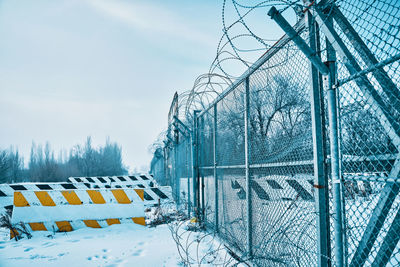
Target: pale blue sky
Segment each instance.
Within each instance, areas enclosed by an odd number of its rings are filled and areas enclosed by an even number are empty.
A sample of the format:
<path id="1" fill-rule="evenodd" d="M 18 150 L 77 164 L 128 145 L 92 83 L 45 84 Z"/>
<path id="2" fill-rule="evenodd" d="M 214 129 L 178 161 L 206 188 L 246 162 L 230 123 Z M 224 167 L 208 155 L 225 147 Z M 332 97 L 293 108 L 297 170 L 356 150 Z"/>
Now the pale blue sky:
<path id="1" fill-rule="evenodd" d="M 68 149 L 78 143 L 83 143 L 87 135 L 91 135 L 95 145 L 104 143 L 107 136 L 122 145 L 124 161 L 130 168 L 148 165 L 151 158 L 147 148 L 166 126 L 168 110 L 174 91 L 182 92 L 191 88 L 197 75 L 207 72 L 216 52 L 216 47 L 222 33 L 221 12 L 222 1 L 171 1 L 43 0 L 0 0 L 0 7 L 0 148 L 6 148 L 13 144 L 23 153 L 27 161 L 32 140 L 39 144 L 49 141 L 55 150 Z"/>

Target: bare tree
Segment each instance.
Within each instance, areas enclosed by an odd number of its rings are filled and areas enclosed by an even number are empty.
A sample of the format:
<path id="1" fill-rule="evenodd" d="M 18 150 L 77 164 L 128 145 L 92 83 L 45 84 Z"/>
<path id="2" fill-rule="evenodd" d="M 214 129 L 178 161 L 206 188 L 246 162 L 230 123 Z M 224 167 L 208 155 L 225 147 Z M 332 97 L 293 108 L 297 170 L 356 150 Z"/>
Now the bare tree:
<path id="1" fill-rule="evenodd" d="M 8 172 L 10 167 L 8 163 L 8 156 L 7 151 L 3 151 L 5 150 L 1 151 L 0 152 L 0 182 L 3 183 L 8 182 Z"/>
<path id="2" fill-rule="evenodd" d="M 275 76 L 272 80 L 263 85 L 258 88 L 254 88 L 251 92 L 250 123 L 252 131 L 262 142 L 267 138 L 272 138 L 282 136 L 287 136 L 291 137 L 304 127 L 310 126 L 311 120 L 310 105 L 305 92 L 304 86 L 292 82 L 290 77 L 279 76 Z"/>
<path id="3" fill-rule="evenodd" d="M 77 145 L 70 151 L 69 156 L 65 155 L 56 159 L 49 143 L 47 142 L 44 147 L 39 144 L 32 143 L 31 151 L 31 155 L 29 163 L 29 173 L 30 181 L 65 181 L 66 178 L 72 176 L 95 176 L 118 175 L 123 175 L 127 173 L 127 169 L 122 162 L 122 148 L 116 143 L 114 143 L 107 139 L 105 145 L 95 149 L 92 145 L 91 137 L 88 137 L 84 146 Z"/>
<path id="4" fill-rule="evenodd" d="M 14 150 L 12 147 L 7 150 L 0 150 L 0 183 L 8 183 L 21 181 L 25 178 L 23 158 L 19 154 L 18 150 Z"/>

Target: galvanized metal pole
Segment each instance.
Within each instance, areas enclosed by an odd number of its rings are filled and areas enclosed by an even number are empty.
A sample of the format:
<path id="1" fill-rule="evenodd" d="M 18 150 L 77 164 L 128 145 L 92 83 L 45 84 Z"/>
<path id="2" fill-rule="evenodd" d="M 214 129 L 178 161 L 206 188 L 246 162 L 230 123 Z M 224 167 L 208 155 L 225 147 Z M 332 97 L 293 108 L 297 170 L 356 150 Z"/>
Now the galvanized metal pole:
<path id="1" fill-rule="evenodd" d="M 215 103 L 214 108 L 213 129 L 213 149 L 214 169 L 214 174 L 213 172 L 214 179 L 214 183 L 215 193 L 214 197 L 215 211 L 215 232 L 218 232 L 218 223 L 219 225 L 218 216 L 219 216 L 218 211 L 218 204 L 219 206 L 218 199 L 218 187 L 217 158 L 217 106 Z"/>
<path id="2" fill-rule="evenodd" d="M 201 205 L 200 203 L 201 209 L 201 220 L 204 221 L 205 211 L 205 206 L 204 187 L 205 187 L 204 182 L 204 175 L 202 172 L 200 175 L 200 170 L 198 169 L 200 185 L 200 193 L 202 193 L 198 196 L 201 198 Z M 199 143 L 200 144 L 204 144 L 204 116 L 202 116 L 198 119 L 201 121 L 201 125 L 202 129 L 200 138 Z M 200 159 L 198 159 L 198 161 L 201 165 Z M 203 155 L 205 154 L 203 153 L 202 153 Z"/>
<path id="3" fill-rule="evenodd" d="M 195 110 L 193 114 L 193 120 L 192 141 L 192 168 L 193 188 L 193 200 L 194 212 L 193 210 L 194 215 L 197 215 L 198 209 L 198 202 L 197 198 L 198 186 L 197 179 L 198 174 L 197 167 L 198 169 L 197 160 L 198 143 L 197 136 L 198 132 L 197 125 L 197 115 L 199 111 Z"/>
<path id="4" fill-rule="evenodd" d="M 178 143 L 179 141 L 177 140 L 175 144 L 174 142 L 174 167 L 173 165 L 174 171 L 175 188 L 176 202 L 177 206 L 179 206 L 180 202 L 180 181 L 178 169 L 179 165 L 178 152 L 178 148 L 179 144 Z"/>
<path id="5" fill-rule="evenodd" d="M 312 125 L 313 148 L 314 166 L 314 179 L 315 201 L 317 216 L 318 260 L 318 266 L 331 266 L 330 228 L 329 215 L 329 204 L 328 181 L 328 177 L 325 164 L 326 152 L 325 124 L 324 111 L 323 89 L 322 84 L 321 75 L 310 61 L 311 98 L 310 101 L 311 105 Z M 309 34 L 309 42 L 310 48 L 314 51 L 320 51 L 320 39 L 318 26 L 315 22 L 310 12 L 307 12 L 305 17 L 308 26 Z M 317 52 L 317 56 L 321 56 Z"/>
<path id="6" fill-rule="evenodd" d="M 339 138 L 338 114 L 337 107 L 336 76 L 336 54 L 330 42 L 326 39 L 327 58 L 327 62 L 330 73 L 327 79 L 328 88 L 327 92 L 329 124 L 330 128 L 329 134 L 330 140 L 331 170 L 333 193 L 334 216 L 335 244 L 334 248 L 336 261 L 336 266 L 340 267 L 344 266 L 344 252 L 343 229 L 342 206 L 342 188 L 343 184 L 340 172 Z M 325 21 L 325 23 L 329 23 L 329 21 Z"/>
<path id="7" fill-rule="evenodd" d="M 349 41 L 351 42 L 355 49 L 354 51 L 357 52 L 368 67 L 376 67 L 379 63 L 374 55 L 347 19 L 336 5 L 332 3 L 333 7 L 333 17 L 338 25 L 346 35 Z M 378 67 L 372 74 L 376 79 L 379 83 L 387 97 L 397 104 L 390 106 L 398 110 L 396 111 L 400 113 L 400 95 L 398 91 L 397 87 L 387 73 L 382 67 Z"/>
<path id="8" fill-rule="evenodd" d="M 167 185 L 167 170 L 168 166 L 167 157 L 167 151 L 166 153 L 167 147 L 165 146 L 166 144 L 165 140 L 164 142 L 163 153 L 163 169 L 164 167 L 163 174 L 163 181 L 162 185 Z"/>
<path id="9" fill-rule="evenodd" d="M 196 151 L 195 157 L 196 161 L 196 174 L 195 178 L 196 182 L 196 207 L 196 217 L 199 218 L 200 218 L 200 183 L 199 166 L 200 162 L 199 157 L 200 150 L 201 148 L 201 144 L 199 138 L 199 118 L 197 113 L 196 115 L 196 120 L 195 118 L 196 128 L 196 147 L 195 145 Z"/>
<path id="10" fill-rule="evenodd" d="M 320 72 L 324 75 L 328 75 L 329 70 L 323 63 L 319 57 L 315 53 L 306 43 L 301 37 L 286 20 L 274 6 L 269 10 L 268 14 L 284 31 L 292 40 L 298 47 Z"/>
<path id="11" fill-rule="evenodd" d="M 245 156 L 245 170 L 247 198 L 247 242 L 248 246 L 247 249 L 248 257 L 252 259 L 253 254 L 252 247 L 252 214 L 251 195 L 252 197 L 251 191 L 251 187 L 250 162 L 250 157 L 249 134 L 249 114 L 250 110 L 249 95 L 249 77 L 246 77 L 245 82 L 245 89 L 244 104 L 245 108 L 244 119 L 244 128 Z"/>
<path id="12" fill-rule="evenodd" d="M 377 91 L 375 87 L 368 78 L 363 76 L 354 80 L 364 96 L 365 102 L 374 108 L 375 116 L 379 117 L 379 121 L 388 136 L 396 147 L 400 147 L 400 133 L 399 122 L 395 119 L 391 113 L 391 108 Z M 315 9 L 314 16 L 320 25 L 322 31 L 330 41 L 332 45 L 341 56 L 344 64 L 351 75 L 355 75 L 361 71 L 362 69 L 357 60 L 348 48 L 340 36 L 335 30 L 332 22 L 328 23 L 327 22 L 332 20 L 332 18 L 323 13 L 323 11 L 316 7 Z"/>
<path id="13" fill-rule="evenodd" d="M 188 206 L 188 215 L 190 218 L 191 210 L 191 199 L 190 201 L 191 196 L 190 191 L 191 191 L 190 184 L 190 168 L 193 167 L 189 165 L 189 163 L 191 155 L 191 148 L 190 150 L 191 144 L 191 140 L 192 132 L 188 132 L 190 133 L 190 136 L 186 139 L 188 143 L 187 147 L 186 145 L 187 157 L 188 166 L 187 173 L 187 188 L 188 192 L 187 196 Z"/>

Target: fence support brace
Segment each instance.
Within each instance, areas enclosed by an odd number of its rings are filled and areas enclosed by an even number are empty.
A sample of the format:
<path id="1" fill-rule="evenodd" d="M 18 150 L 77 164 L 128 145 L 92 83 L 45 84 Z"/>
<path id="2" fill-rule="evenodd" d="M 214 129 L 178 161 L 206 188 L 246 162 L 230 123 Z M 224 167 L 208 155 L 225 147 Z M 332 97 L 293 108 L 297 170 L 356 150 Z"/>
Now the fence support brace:
<path id="1" fill-rule="evenodd" d="M 331 266 L 330 228 L 329 211 L 328 174 L 324 159 L 326 158 L 326 140 L 325 119 L 323 95 L 322 77 L 310 61 L 310 72 L 311 88 L 310 92 L 311 97 L 310 101 L 311 105 L 312 127 L 314 164 L 314 186 L 316 203 L 317 221 L 317 231 L 318 241 L 317 248 L 318 266 Z M 309 32 L 309 40 L 310 48 L 314 51 L 320 51 L 320 43 L 319 28 L 310 12 L 307 12 L 305 17 Z"/>
<path id="2" fill-rule="evenodd" d="M 204 187 L 205 189 L 204 173 L 200 173 L 200 172 L 199 168 L 198 169 L 198 185 L 199 193 L 198 197 L 199 203 L 198 207 L 199 207 L 200 220 L 204 222 L 205 216 L 205 202 Z M 198 135 L 198 152 L 200 149 L 200 142 L 203 142 L 204 138 L 204 130 L 202 130 Z M 197 118 L 198 122 L 197 128 L 199 128 L 199 124 L 200 124 L 202 129 L 204 129 L 204 116 L 202 116 Z M 198 164 L 197 162 L 198 167 L 202 164 L 204 162 L 200 162 L 200 158 L 198 156 Z M 204 149 L 203 152 L 204 154 Z"/>
<path id="3" fill-rule="evenodd" d="M 178 173 L 178 141 L 175 142 L 177 143 L 173 146 L 174 156 L 174 162 L 173 166 L 174 170 L 175 188 L 176 204 L 178 208 L 180 204 L 180 179 Z"/>
<path id="4" fill-rule="evenodd" d="M 198 199 L 199 193 L 198 172 L 198 163 L 197 159 L 198 159 L 197 155 L 198 151 L 198 141 L 197 134 L 198 136 L 197 120 L 197 116 L 199 112 L 198 110 L 195 110 L 193 114 L 193 133 L 191 137 L 192 137 L 192 167 L 193 189 L 193 199 L 194 215 L 198 217 L 199 207 Z"/>
<path id="5" fill-rule="evenodd" d="M 218 228 L 219 220 L 218 215 L 219 217 L 218 210 L 218 205 L 219 207 L 218 198 L 218 187 L 217 158 L 217 137 L 218 139 L 217 132 L 217 105 L 215 105 L 213 111 L 214 109 L 213 124 L 213 154 L 214 166 L 213 170 L 214 180 L 215 194 L 214 198 L 215 200 L 215 232 L 218 232 Z"/>
<path id="6" fill-rule="evenodd" d="M 247 77 L 245 81 L 245 101 L 244 124 L 245 130 L 244 128 L 245 140 L 244 138 L 245 144 L 245 170 L 247 198 L 247 243 L 248 245 L 247 250 L 248 256 L 251 260 L 253 254 L 252 247 L 252 208 L 251 201 L 252 203 L 251 185 L 250 162 L 250 158 L 249 133 L 249 114 L 250 110 L 249 95 L 249 77 Z"/>
<path id="7" fill-rule="evenodd" d="M 188 171 L 187 184 L 187 192 L 188 190 L 187 197 L 187 204 L 188 209 L 187 212 L 189 218 L 191 214 L 191 205 L 192 207 L 191 200 L 191 189 L 190 185 L 191 185 L 190 181 L 191 179 L 190 174 L 192 166 L 191 164 L 188 164 L 188 168 L 187 173 Z M 191 144 L 189 143 L 190 145 L 189 147 L 188 145 L 186 149 L 187 151 L 187 162 L 191 162 L 191 157 L 192 153 L 191 149 Z M 192 132 L 190 132 L 190 137 L 192 136 Z M 187 141 L 190 142 L 192 140 L 190 139 Z"/>
<path id="8" fill-rule="evenodd" d="M 298 47 L 313 64 L 319 71 L 322 75 L 328 75 L 329 71 L 328 69 L 321 60 L 316 54 L 306 43 L 298 34 L 293 28 L 279 12 L 275 7 L 271 7 L 268 14 L 284 31 L 293 41 Z"/>
<path id="9" fill-rule="evenodd" d="M 343 182 L 340 173 L 339 137 L 338 113 L 336 83 L 336 57 L 335 52 L 328 39 L 326 43 L 327 47 L 327 58 L 328 60 L 327 64 L 330 70 L 330 74 L 328 77 L 324 77 L 327 81 L 328 90 L 327 91 L 328 108 L 329 130 L 330 145 L 331 165 L 331 170 L 333 194 L 334 218 L 334 231 L 335 229 L 334 247 L 336 262 L 336 266 L 340 267 L 344 266 L 344 238 L 343 229 L 342 206 L 342 190 Z"/>

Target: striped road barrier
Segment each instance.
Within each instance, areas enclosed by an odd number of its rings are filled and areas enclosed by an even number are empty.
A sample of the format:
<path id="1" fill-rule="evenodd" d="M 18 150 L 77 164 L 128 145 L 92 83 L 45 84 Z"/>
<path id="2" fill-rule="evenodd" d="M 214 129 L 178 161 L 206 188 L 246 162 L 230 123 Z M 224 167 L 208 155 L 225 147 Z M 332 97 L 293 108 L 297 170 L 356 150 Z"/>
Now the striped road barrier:
<path id="1" fill-rule="evenodd" d="M 266 179 L 262 178 L 250 180 L 250 186 L 258 199 L 268 201 L 280 200 L 289 201 L 297 200 L 304 201 L 314 201 L 313 179 L 300 179 L 278 178 L 274 179 L 268 178 Z M 236 194 L 239 199 L 246 199 L 246 181 L 243 179 L 235 179 L 231 181 L 231 186 L 236 192 Z"/>
<path id="2" fill-rule="evenodd" d="M 3 190 L 0 190 L 0 213 L 13 209 L 13 202 L 14 192 L 19 191 L 45 191 L 54 190 L 77 189 L 119 189 L 138 188 L 137 185 L 126 184 L 114 184 L 110 185 L 100 184 L 78 183 L 45 183 L 37 184 L 26 183 L 24 184 L 1 184 L 0 187 Z M 157 205 L 158 203 L 163 204 L 169 204 L 174 202 L 172 194 L 172 190 L 170 186 L 160 186 L 151 188 L 147 187 L 143 188 L 144 200 L 144 205 L 147 207 L 151 207 Z"/>
<path id="3" fill-rule="evenodd" d="M 144 205 L 147 207 L 155 206 L 159 203 L 161 204 L 172 203 L 174 202 L 172 194 L 172 190 L 171 186 L 146 187 L 139 187 L 136 185 L 120 183 L 114 183 L 110 185 L 106 184 L 90 184 L 91 189 L 107 189 L 122 188 L 120 189 L 129 188 L 139 188 L 143 189 L 144 195 Z"/>
<path id="4" fill-rule="evenodd" d="M 143 189 L 144 195 L 144 206 L 149 207 L 157 205 L 158 203 L 163 204 L 174 203 L 174 202 L 172 194 L 172 190 L 171 186 L 158 186 L 160 187 L 145 188 Z"/>
<path id="5" fill-rule="evenodd" d="M 83 189 L 88 189 L 92 186 L 88 183 L 68 183 L 30 183 L 8 184 L 0 184 L 0 209 L 4 209 L 8 210 L 12 209 L 13 202 L 14 192 L 19 191 L 31 191 L 54 190 L 60 190 Z"/>
<path id="6" fill-rule="evenodd" d="M 114 182 L 110 183 L 84 183 L 87 184 L 92 188 L 96 189 L 103 188 L 142 188 L 142 189 L 155 186 L 153 185 L 155 184 L 139 183 L 126 183 Z"/>
<path id="7" fill-rule="evenodd" d="M 110 185 L 106 184 L 89 184 L 91 189 L 113 189 L 118 188 L 122 189 L 127 188 L 134 188 L 132 189 L 138 188 L 143 189 L 144 195 L 144 205 L 147 207 L 156 206 L 160 200 L 160 204 L 172 203 L 174 202 L 172 194 L 172 190 L 171 186 L 146 187 L 138 187 L 137 184 L 118 183 L 114 183 Z"/>
<path id="8" fill-rule="evenodd" d="M 24 224 L 28 230 L 37 231 L 53 231 L 66 232 L 86 227 L 97 228 L 102 228 L 113 224 L 128 223 L 133 223 L 145 225 L 144 210 L 144 194 L 143 189 L 107 189 L 95 190 L 70 190 L 48 191 L 20 191 L 14 192 L 14 208 L 11 220 L 11 224 Z M 14 238 L 13 233 L 10 238 Z"/>
<path id="9" fill-rule="evenodd" d="M 144 195 L 144 205 L 147 207 L 151 207 L 157 205 L 158 203 L 163 204 L 170 203 L 174 203 L 171 186 L 160 186 L 156 187 L 138 187 L 143 189 Z M 90 184 L 91 189 L 107 189 L 122 188 L 120 189 L 129 188 L 138 188 L 137 185 L 118 183 L 114 183 L 110 185 L 106 184 Z"/>
<path id="10" fill-rule="evenodd" d="M 100 185 L 104 184 L 108 185 L 117 184 L 129 184 L 136 185 L 141 188 L 148 187 L 153 187 L 156 183 L 154 179 L 151 175 L 139 174 L 141 175 L 119 176 L 110 176 L 88 177 L 72 177 L 68 178 L 68 181 L 72 183 L 87 183 Z"/>

